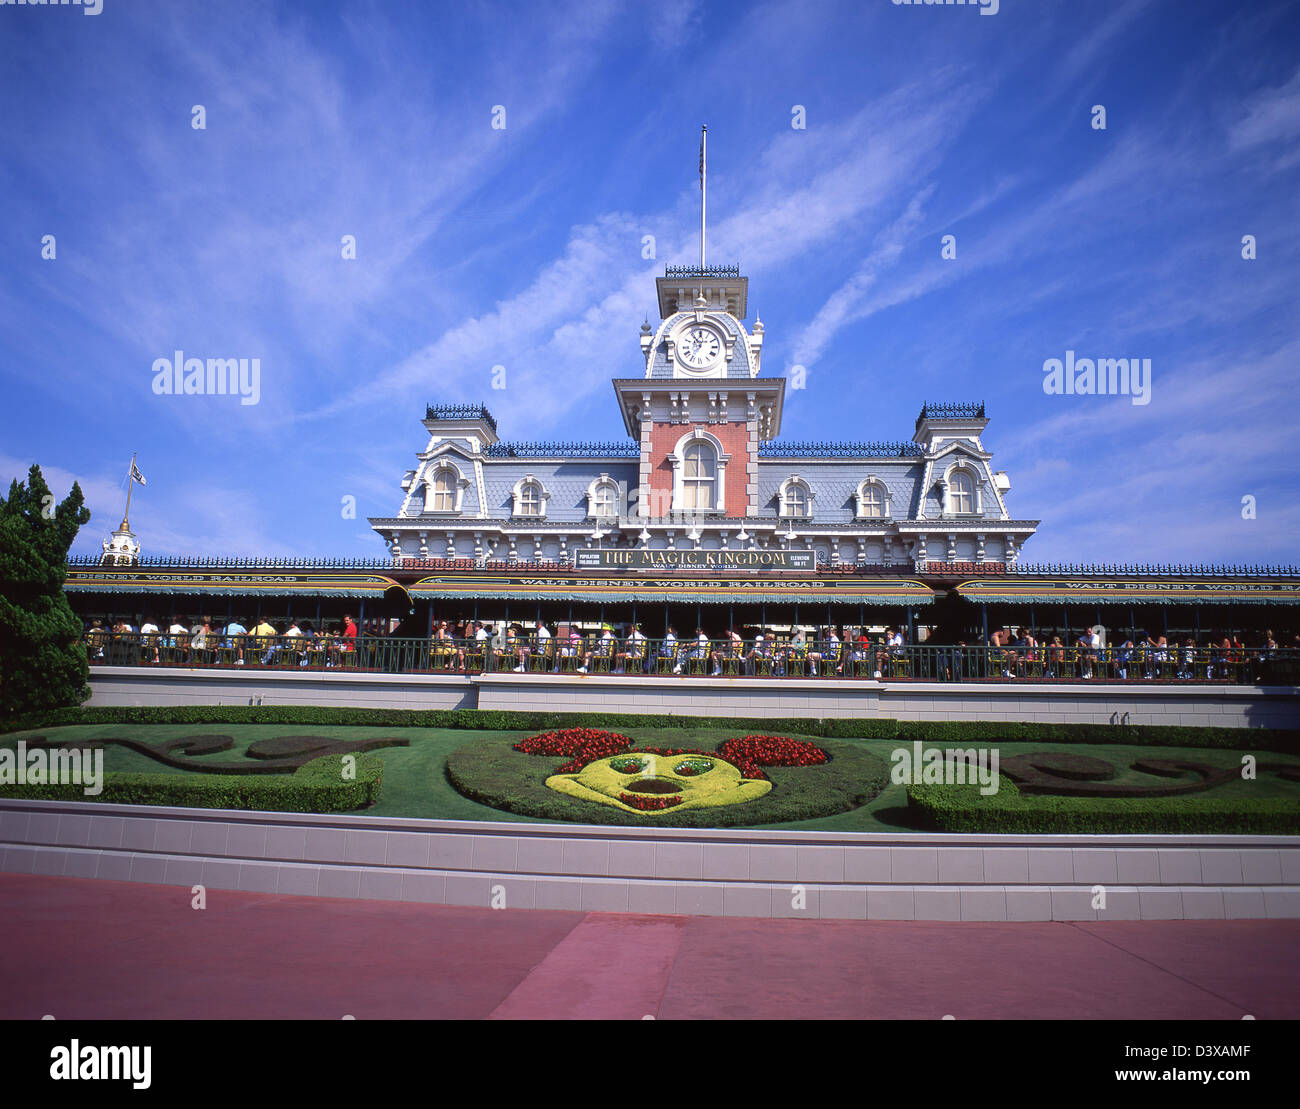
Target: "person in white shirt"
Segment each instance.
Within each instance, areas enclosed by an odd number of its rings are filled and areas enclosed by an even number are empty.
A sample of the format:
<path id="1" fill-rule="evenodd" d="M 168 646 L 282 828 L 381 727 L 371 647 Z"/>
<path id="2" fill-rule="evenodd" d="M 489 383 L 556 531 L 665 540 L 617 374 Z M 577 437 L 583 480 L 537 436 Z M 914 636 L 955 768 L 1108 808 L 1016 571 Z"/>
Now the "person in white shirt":
<path id="1" fill-rule="evenodd" d="M 550 648 L 550 642 L 552 638 L 552 634 L 542 621 L 537 622 L 535 653 L 545 660 Z"/>
<path id="2" fill-rule="evenodd" d="M 643 669 L 644 661 L 646 652 L 645 647 L 646 640 L 638 625 L 634 624 L 627 640 L 626 651 L 619 654 L 620 664 L 620 671 L 626 670 L 627 661 L 631 660 L 638 670 Z"/>
<path id="3" fill-rule="evenodd" d="M 168 629 L 168 635 L 167 646 L 177 652 L 172 656 L 176 662 L 183 661 L 183 654 L 189 634 L 188 628 L 175 618 Z"/>
<path id="4" fill-rule="evenodd" d="M 140 626 L 141 647 L 150 655 L 153 662 L 158 662 L 158 642 L 156 637 L 160 634 L 160 627 L 149 619 Z"/>

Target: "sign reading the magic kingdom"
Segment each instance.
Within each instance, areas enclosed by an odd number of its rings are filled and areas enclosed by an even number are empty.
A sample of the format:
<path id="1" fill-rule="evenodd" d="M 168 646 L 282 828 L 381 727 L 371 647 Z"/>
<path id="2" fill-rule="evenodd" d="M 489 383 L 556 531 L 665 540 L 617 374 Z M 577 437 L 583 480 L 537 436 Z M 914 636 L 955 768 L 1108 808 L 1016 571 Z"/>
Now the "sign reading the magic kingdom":
<path id="1" fill-rule="evenodd" d="M 574 552 L 575 567 L 579 569 L 699 569 L 812 571 L 816 570 L 815 551 L 762 550 L 740 551 L 712 550 L 695 550 L 612 549 L 608 550 L 579 550 Z"/>

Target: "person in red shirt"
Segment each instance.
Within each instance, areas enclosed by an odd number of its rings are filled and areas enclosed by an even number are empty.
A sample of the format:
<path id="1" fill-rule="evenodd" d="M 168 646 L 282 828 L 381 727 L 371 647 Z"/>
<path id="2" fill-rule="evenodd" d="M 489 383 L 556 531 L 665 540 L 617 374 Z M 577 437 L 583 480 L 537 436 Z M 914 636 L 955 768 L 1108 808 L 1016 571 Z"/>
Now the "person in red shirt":
<path id="1" fill-rule="evenodd" d="M 355 649 L 355 642 L 358 632 L 357 626 L 350 614 L 345 614 L 344 619 L 344 627 L 342 635 L 343 640 L 342 649 L 346 651 L 350 651 Z"/>

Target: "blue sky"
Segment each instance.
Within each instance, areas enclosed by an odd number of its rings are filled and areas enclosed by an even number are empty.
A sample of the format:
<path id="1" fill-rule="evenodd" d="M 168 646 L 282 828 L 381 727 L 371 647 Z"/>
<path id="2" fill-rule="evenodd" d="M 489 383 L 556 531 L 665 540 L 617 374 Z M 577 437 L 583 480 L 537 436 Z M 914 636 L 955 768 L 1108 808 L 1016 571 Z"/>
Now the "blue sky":
<path id="1" fill-rule="evenodd" d="M 764 374 L 806 367 L 806 388 L 787 392 L 782 438 L 908 439 L 923 400 L 985 400 L 991 420 L 984 443 L 1011 477 L 1010 512 L 1042 523 L 1025 560 L 1294 561 L 1300 525 L 1294 378 L 1300 366 L 1300 9 L 1285 0 L 1234 5 L 1206 0 L 1001 0 L 996 13 L 865 0 L 748 4 L 690 2 L 530 4 L 284 3 L 103 0 L 103 9 L 0 6 L 0 382 L 4 404 L 0 479 L 39 463 L 57 494 L 79 481 L 94 515 L 73 550 L 92 553 L 120 519 L 131 452 L 149 481 L 132 496 L 132 524 L 148 553 L 384 555 L 364 517 L 397 511 L 401 477 L 425 442 L 425 403 L 485 400 L 507 439 L 624 437 L 609 378 L 639 374 L 638 334 L 664 265 L 698 259 L 698 126 L 709 124 L 709 261 L 740 263 L 765 326 Z M 260 400 L 154 394 L 152 362 L 179 349 L 188 356 L 260 358 Z M 1045 395 L 1042 365 L 1065 354 L 1152 359 L 1151 398 Z M 942 236 L 956 236 L 956 259 L 940 258 Z M 356 260 L 342 259 L 342 236 L 356 236 Z M 1255 235 L 1257 258 L 1242 258 L 1242 236 Z M 491 389 L 493 366 L 506 367 L 505 390 Z M 192 128 L 193 105 L 205 107 L 206 130 Z"/>

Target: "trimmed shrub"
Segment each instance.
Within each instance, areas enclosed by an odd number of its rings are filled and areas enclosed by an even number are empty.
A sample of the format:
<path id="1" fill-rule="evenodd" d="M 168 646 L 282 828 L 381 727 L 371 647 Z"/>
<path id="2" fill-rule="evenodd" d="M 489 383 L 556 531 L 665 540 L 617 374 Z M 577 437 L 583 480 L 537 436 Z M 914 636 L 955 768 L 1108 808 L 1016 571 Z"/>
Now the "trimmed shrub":
<path id="1" fill-rule="evenodd" d="M 348 811 L 367 807 L 378 801 L 382 788 L 383 760 L 375 755 L 357 754 L 355 779 L 343 779 L 341 755 L 328 755 L 312 760 L 291 774 L 238 776 L 195 773 L 190 774 L 104 773 L 102 793 L 92 796 L 85 795 L 82 785 L 0 785 L 0 797 L 64 801 L 88 801 L 219 809 L 317 813 Z"/>
<path id="2" fill-rule="evenodd" d="M 985 797 L 969 786 L 912 785 L 907 788 L 908 809 L 917 828 L 959 833 L 1116 834 L 1300 834 L 1300 810 L 1292 798 L 1236 799 L 1232 800 L 1194 797 L 1068 797 L 1052 795 L 1025 796 L 1009 779 L 1002 777 L 998 794 Z"/>

